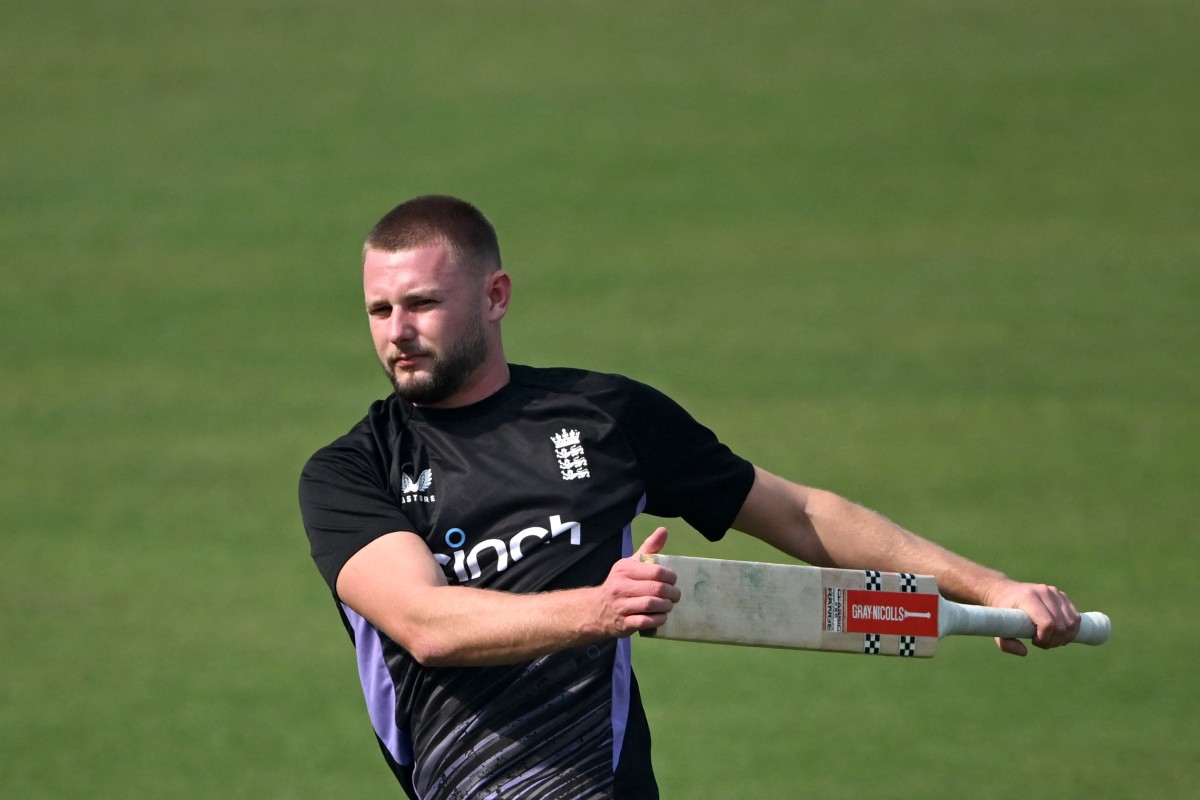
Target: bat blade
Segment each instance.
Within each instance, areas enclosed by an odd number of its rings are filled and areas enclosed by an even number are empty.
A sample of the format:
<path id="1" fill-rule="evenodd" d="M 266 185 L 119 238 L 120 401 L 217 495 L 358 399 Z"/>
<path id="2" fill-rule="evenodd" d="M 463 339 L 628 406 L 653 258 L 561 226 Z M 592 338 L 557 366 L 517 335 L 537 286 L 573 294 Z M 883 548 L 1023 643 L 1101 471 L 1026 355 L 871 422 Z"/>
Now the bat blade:
<path id="1" fill-rule="evenodd" d="M 660 564 L 676 572 L 682 596 L 662 626 L 647 634 L 658 638 L 754 646 L 916 657 L 931 657 L 938 647 L 938 594 L 936 581 L 929 576 L 653 554 L 641 556 L 644 561 Z"/>
<path id="2" fill-rule="evenodd" d="M 931 576 L 652 554 L 640 556 L 643 561 L 660 564 L 676 572 L 682 596 L 661 627 L 643 634 L 658 638 L 741 645 L 929 658 L 935 654 L 940 638 L 949 634 L 1032 638 L 1034 623 L 1020 610 L 961 605 L 940 597 L 935 579 Z M 1112 629 L 1108 617 L 1098 612 L 1083 613 L 1077 643 L 1097 645 L 1106 641 Z"/>

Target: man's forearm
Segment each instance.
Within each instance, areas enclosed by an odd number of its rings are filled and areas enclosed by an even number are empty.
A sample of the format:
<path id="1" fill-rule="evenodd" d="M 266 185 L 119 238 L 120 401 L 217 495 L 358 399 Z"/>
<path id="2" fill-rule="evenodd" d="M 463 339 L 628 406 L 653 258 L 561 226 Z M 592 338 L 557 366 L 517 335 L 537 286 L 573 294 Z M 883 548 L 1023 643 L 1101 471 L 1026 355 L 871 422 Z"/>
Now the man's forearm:
<path id="1" fill-rule="evenodd" d="M 426 666 L 483 666 L 516 663 L 557 651 L 603 639 L 607 634 L 596 620 L 595 587 L 534 594 L 519 594 L 460 586 L 438 586 L 428 588 L 411 597 L 404 614 L 379 619 L 379 625 L 385 634 L 404 646 L 417 661 Z"/>
<path id="2" fill-rule="evenodd" d="M 800 486 L 759 469 L 755 484 L 734 526 L 790 555 L 816 565 L 935 575 L 944 594 L 957 600 L 974 603 L 987 603 L 990 597 L 1011 582 L 1004 574 L 971 561 L 903 528 L 877 513 L 831 492 Z"/>
<path id="3" fill-rule="evenodd" d="M 815 535 L 836 566 L 855 569 L 871 569 L 932 575 L 937 577 L 940 591 L 949 598 L 964 602 L 986 604 L 997 589 L 1010 581 L 1003 573 L 972 561 L 901 527 L 878 513 L 829 492 L 814 492 L 809 503 L 809 516 Z"/>

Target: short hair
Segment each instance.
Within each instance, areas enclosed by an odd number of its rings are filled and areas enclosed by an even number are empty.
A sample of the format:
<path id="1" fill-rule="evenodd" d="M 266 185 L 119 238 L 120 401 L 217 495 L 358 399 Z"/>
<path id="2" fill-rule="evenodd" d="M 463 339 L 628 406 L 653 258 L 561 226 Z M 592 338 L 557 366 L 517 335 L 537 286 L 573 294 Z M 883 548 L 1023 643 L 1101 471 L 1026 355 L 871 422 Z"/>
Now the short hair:
<path id="1" fill-rule="evenodd" d="M 364 243 L 364 250 L 373 249 L 388 252 L 397 252 L 441 243 L 448 247 L 457 262 L 481 272 L 501 269 L 500 249 L 494 226 L 480 210 L 468 202 L 447 195 L 426 195 L 403 202 L 390 211 L 371 229 Z"/>

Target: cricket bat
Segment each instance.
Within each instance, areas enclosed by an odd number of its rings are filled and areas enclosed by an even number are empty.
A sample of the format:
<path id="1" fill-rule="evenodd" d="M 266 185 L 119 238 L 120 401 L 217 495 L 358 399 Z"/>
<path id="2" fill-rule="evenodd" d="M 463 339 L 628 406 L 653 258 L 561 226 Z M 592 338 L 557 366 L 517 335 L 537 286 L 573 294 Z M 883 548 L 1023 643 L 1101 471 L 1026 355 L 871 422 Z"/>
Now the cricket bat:
<path id="1" fill-rule="evenodd" d="M 661 627 L 642 634 L 663 639 L 913 657 L 932 657 L 941 638 L 952 634 L 1029 639 L 1035 634 L 1035 626 L 1023 611 L 960 604 L 941 597 L 932 576 L 651 554 L 642 554 L 641 561 L 660 564 L 676 572 L 682 596 Z M 1084 613 L 1076 642 L 1098 646 L 1108 639 L 1112 625 L 1105 613 Z"/>

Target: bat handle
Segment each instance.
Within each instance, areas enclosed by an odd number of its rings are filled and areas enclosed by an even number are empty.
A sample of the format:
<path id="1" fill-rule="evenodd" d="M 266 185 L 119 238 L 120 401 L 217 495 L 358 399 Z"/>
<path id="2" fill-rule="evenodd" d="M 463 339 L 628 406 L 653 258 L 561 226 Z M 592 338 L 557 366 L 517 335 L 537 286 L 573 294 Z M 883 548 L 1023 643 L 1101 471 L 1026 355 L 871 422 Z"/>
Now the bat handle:
<path id="1" fill-rule="evenodd" d="M 994 637 L 1030 639 L 1036 634 L 1036 627 L 1027 615 L 1019 610 L 959 604 L 940 597 L 939 606 L 939 638 L 949 635 L 973 635 Z M 1081 644 L 1100 645 L 1109 638 L 1111 631 L 1111 622 L 1108 616 L 1100 612 L 1086 612 L 1081 615 L 1080 629 L 1074 641 Z"/>

